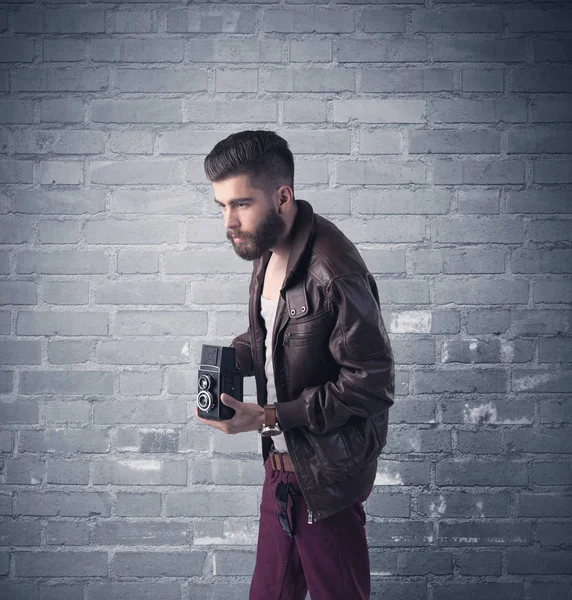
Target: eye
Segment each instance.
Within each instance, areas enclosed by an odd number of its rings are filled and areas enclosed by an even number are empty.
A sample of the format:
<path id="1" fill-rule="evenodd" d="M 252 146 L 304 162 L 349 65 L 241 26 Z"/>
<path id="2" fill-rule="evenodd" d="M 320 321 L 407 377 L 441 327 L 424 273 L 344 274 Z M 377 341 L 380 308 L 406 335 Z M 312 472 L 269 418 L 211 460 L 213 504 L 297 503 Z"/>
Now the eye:
<path id="1" fill-rule="evenodd" d="M 248 207 L 248 203 L 239 203 L 235 206 L 240 207 Z"/>

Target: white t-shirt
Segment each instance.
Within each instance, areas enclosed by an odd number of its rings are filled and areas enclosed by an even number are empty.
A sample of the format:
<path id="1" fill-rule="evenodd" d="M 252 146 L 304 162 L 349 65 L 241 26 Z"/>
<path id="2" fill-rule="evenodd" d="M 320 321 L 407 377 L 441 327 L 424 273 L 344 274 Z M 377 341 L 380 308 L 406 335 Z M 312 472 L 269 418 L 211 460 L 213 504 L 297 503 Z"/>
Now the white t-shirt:
<path id="1" fill-rule="evenodd" d="M 277 398 L 272 358 L 272 337 L 275 317 L 279 299 L 274 300 L 268 299 L 261 295 L 261 315 L 265 323 L 267 331 L 265 345 L 266 349 L 265 362 L 265 371 L 267 379 L 267 402 L 272 403 L 277 402 Z M 288 451 L 283 433 L 272 437 L 276 451 L 283 453 L 287 453 Z"/>

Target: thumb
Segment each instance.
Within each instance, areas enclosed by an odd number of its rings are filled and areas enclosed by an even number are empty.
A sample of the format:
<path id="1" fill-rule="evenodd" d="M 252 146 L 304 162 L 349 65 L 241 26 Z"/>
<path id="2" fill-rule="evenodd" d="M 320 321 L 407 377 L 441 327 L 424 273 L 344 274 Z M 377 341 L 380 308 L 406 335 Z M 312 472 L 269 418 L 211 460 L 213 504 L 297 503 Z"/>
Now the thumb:
<path id="1" fill-rule="evenodd" d="M 237 400 L 228 394 L 224 393 L 222 393 L 220 397 L 222 402 L 226 405 L 232 407 L 237 406 L 235 405 L 239 404 L 238 400 Z"/>

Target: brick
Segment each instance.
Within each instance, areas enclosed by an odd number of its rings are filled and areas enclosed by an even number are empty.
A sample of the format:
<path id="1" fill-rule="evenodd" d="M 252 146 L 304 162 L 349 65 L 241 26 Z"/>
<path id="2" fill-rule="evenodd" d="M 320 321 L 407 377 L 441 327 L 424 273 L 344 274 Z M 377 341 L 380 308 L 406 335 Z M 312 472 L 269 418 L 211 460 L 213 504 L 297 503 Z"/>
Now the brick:
<path id="1" fill-rule="evenodd" d="M 79 161 L 42 161 L 41 166 L 40 182 L 43 184 L 75 185 L 83 183 L 83 164 Z"/>
<path id="2" fill-rule="evenodd" d="M 17 458 L 5 461 L 5 483 L 9 484 L 32 485 L 40 485 L 45 479 L 45 474 L 46 468 L 44 459 L 30 458 L 27 457 L 23 458 Z"/>
<path id="3" fill-rule="evenodd" d="M 12 184 L 13 183 L 33 183 L 33 161 L 19 160 L 21 161 L 11 160 L 2 160 L 0 163 L 0 183 Z"/>
<path id="4" fill-rule="evenodd" d="M 205 517 L 222 516 L 258 516 L 258 504 L 256 494 L 248 492 L 220 492 L 215 495 L 205 492 L 166 492 L 165 512 L 166 516 L 190 517 L 195 516 Z"/>
<path id="5" fill-rule="evenodd" d="M 63 395 L 86 394 L 108 394 L 113 392 L 113 380 L 111 372 L 97 371 L 75 371 L 72 377 L 69 371 L 55 371 L 51 372 L 45 371 L 20 371 L 20 390 L 22 394 L 58 394 Z"/>
<path id="6" fill-rule="evenodd" d="M 541 545 L 546 546 L 564 547 L 568 543 L 572 536 L 572 529 L 570 523 L 539 523 L 536 530 L 535 541 L 538 541 Z"/>
<path id="7" fill-rule="evenodd" d="M 282 62 L 282 56 L 281 41 L 275 40 L 237 39 L 213 39 L 204 37 L 188 40 L 189 46 L 189 61 L 194 62 L 204 62 L 208 63 L 219 62 L 242 63 L 277 63 Z"/>
<path id="8" fill-rule="evenodd" d="M 514 10 L 509 13 L 509 26 L 511 31 L 518 32 L 543 32 L 572 31 L 572 11 L 568 10 L 563 11 L 538 9 L 526 9 L 522 10 Z"/>
<path id="9" fill-rule="evenodd" d="M 526 304 L 528 300 L 528 282 L 523 280 L 505 280 L 496 278 L 485 280 L 473 280 L 469 289 L 464 281 L 435 281 L 435 300 L 439 305 L 451 302 L 462 304 Z"/>
<path id="10" fill-rule="evenodd" d="M 428 57 L 427 40 L 423 39 L 395 39 L 390 41 L 379 39 L 374 41 L 370 40 L 356 40 L 345 38 L 337 41 L 337 57 L 338 63 L 365 63 L 390 62 L 390 63 L 426 61 Z"/>
<path id="11" fill-rule="evenodd" d="M 103 576 L 107 575 L 107 553 L 94 551 L 86 552 L 71 552 L 65 551 L 53 552 L 44 551 L 31 553 L 14 552 L 15 573 L 17 577 L 52 577 Z"/>
<path id="12" fill-rule="evenodd" d="M 326 68 L 309 67 L 302 70 L 297 68 L 271 69 L 262 81 L 262 88 L 267 91 L 280 92 L 339 92 L 355 90 L 355 78 L 354 71 L 350 69 L 338 69 L 334 70 Z"/>
<path id="13" fill-rule="evenodd" d="M 472 454 L 491 454 L 502 452 L 501 443 L 500 432 L 494 431 L 459 431 L 457 439 L 457 448 L 461 453 Z"/>
<path id="14" fill-rule="evenodd" d="M 535 98 L 532 102 L 532 122 L 550 123 L 553 122 L 557 123 L 572 122 L 572 107 L 568 99 L 548 98 Z"/>
<path id="15" fill-rule="evenodd" d="M 0 243 L 5 244 L 17 244 L 29 242 L 32 242 L 34 235 L 31 220 L 19 218 L 13 219 L 4 218 L 0 224 Z"/>
<path id="16" fill-rule="evenodd" d="M 566 399 L 556 397 L 558 398 L 545 400 L 540 406 L 540 423 L 572 423 L 572 403 Z M 555 482 L 555 484 L 559 484 L 559 482 Z"/>
<path id="17" fill-rule="evenodd" d="M 226 304 L 231 303 L 246 304 L 248 301 L 248 282 L 244 281 L 223 281 L 215 283 L 198 281 L 191 284 L 191 293 L 193 302 L 199 304 Z"/>
<path id="18" fill-rule="evenodd" d="M 19 583 L 2 583 L 0 586 L 0 593 L 3 597 L 10 598 L 10 600 L 29 600 L 34 594 L 35 587 L 33 584 Z"/>
<path id="19" fill-rule="evenodd" d="M 533 421 L 533 406 L 531 401 L 522 399 L 518 402 L 507 400 L 486 400 L 480 401 L 471 399 L 467 401 L 449 401 L 443 408 L 443 422 L 448 423 L 482 424 L 486 423 L 493 424 L 508 424 L 512 425 L 531 424 Z"/>
<path id="20" fill-rule="evenodd" d="M 175 184 L 181 182 L 182 175 L 181 164 L 174 161 L 144 160 L 138 161 L 123 160 L 119 161 L 91 161 L 90 166 L 91 183 L 114 185 L 129 185 L 135 182 L 139 184 Z"/>
<path id="21" fill-rule="evenodd" d="M 90 44 L 90 59 L 96 62 L 116 62 L 127 63 L 132 62 L 149 63 L 182 62 L 184 50 L 183 40 L 177 39 L 147 39 L 143 40 L 135 39 L 101 39 L 93 38 Z"/>
<path id="22" fill-rule="evenodd" d="M 56 215 L 65 214 L 96 214 L 105 210 L 105 192 L 94 190 L 58 191 L 52 191 L 46 192 L 33 190 L 35 191 L 25 191 L 15 194 L 14 199 L 14 212 L 20 213 L 37 214 L 52 214 Z"/>
<path id="23" fill-rule="evenodd" d="M 161 600 L 180 600 L 181 597 L 180 582 L 167 583 L 151 582 L 145 581 L 144 583 L 126 582 L 93 583 L 90 587 L 90 600 L 123 600 L 126 598 L 161 598 Z M 106 2 L 109 0 L 97 0 Z"/>
<path id="24" fill-rule="evenodd" d="M 240 70 L 236 69 L 217 69 L 215 73 L 215 92 L 257 92 L 258 88 L 258 71 L 255 69 L 244 69 Z"/>
<path id="25" fill-rule="evenodd" d="M 38 225 L 40 243 L 47 244 L 75 244 L 79 242 L 80 236 L 80 224 L 77 222 L 71 222 L 51 220 L 52 221 L 40 221 Z"/>
<path id="26" fill-rule="evenodd" d="M 43 273 L 55 275 L 60 274 L 73 274 L 75 275 L 95 273 L 107 273 L 109 270 L 109 259 L 105 253 L 101 252 L 85 250 L 61 250 L 57 252 L 46 252 L 24 251 L 19 253 L 16 257 L 16 272 L 25 274 L 36 273 Z"/>
<path id="27" fill-rule="evenodd" d="M 289 146 L 295 155 L 306 154 L 349 154 L 351 149 L 349 132 L 343 131 L 287 131 L 277 130 L 278 134 L 288 139 Z"/>
<path id="28" fill-rule="evenodd" d="M 160 133 L 158 137 L 159 149 L 159 154 L 197 154 L 201 155 L 208 154 L 220 138 L 220 132 L 207 130 L 195 130 L 189 131 L 180 130 L 176 131 L 165 131 Z"/>
<path id="29" fill-rule="evenodd" d="M 524 223 L 520 220 L 508 218 L 488 219 L 464 217 L 458 218 L 440 217 L 433 220 L 431 225 L 432 231 L 432 239 L 437 242 L 480 243 L 494 243 L 501 240 L 505 243 L 521 243 L 524 239 Z M 469 262 L 473 256 L 477 258 L 482 250 L 472 249 L 454 251 L 444 252 L 444 262 L 451 264 L 465 260 Z M 502 259 L 496 263 L 502 265 Z M 453 269 L 446 272 L 455 272 Z M 494 258 L 490 254 L 489 259 Z"/>
<path id="30" fill-rule="evenodd" d="M 159 403 L 155 398 L 139 398 L 135 401 L 125 400 L 102 401 L 95 404 L 94 409 L 94 424 L 115 424 L 119 423 L 136 424 L 151 424 L 186 423 L 186 399 L 179 398 L 164 400 Z"/>
<path id="31" fill-rule="evenodd" d="M 150 33 L 153 29 L 152 11 L 138 10 L 119 10 L 114 12 L 113 31 L 117 33 Z"/>
<path id="32" fill-rule="evenodd" d="M 369 548 L 381 547 L 404 547 L 429 546 L 434 539 L 432 523 L 411 520 L 402 522 L 371 522 L 366 532 Z"/>
<path id="33" fill-rule="evenodd" d="M 521 551 L 507 552 L 507 570 L 508 574 L 545 575 L 563 574 L 568 575 L 572 573 L 572 553 L 560 550 L 556 551 L 519 550 Z"/>
<path id="34" fill-rule="evenodd" d="M 69 400 L 52 400 L 47 404 L 46 413 L 46 423 L 51 424 L 61 424 L 66 425 L 70 423 L 81 423 L 88 424 L 90 417 L 90 403 L 80 398 Z"/>
<path id="35" fill-rule="evenodd" d="M 277 117 L 277 105 L 275 100 L 214 100 L 207 103 L 203 101 L 189 100 L 186 103 L 189 121 L 202 123 L 219 122 L 265 122 L 269 121 L 274 122 Z M 204 181 L 204 171 L 203 173 L 203 183 Z"/>
<path id="36" fill-rule="evenodd" d="M 192 484 L 225 485 L 262 485 L 264 478 L 264 472 L 259 461 L 251 461 L 200 459 L 195 459 L 192 464 Z"/>
<path id="37" fill-rule="evenodd" d="M 535 183 L 572 183 L 572 161 L 554 160 L 540 160 L 534 162 L 533 173 L 533 178 Z"/>
<path id="38" fill-rule="evenodd" d="M 533 463 L 533 480 L 536 485 L 545 486 L 566 486 L 572 484 L 572 463 L 568 462 L 559 462 L 551 460 L 547 462 L 538 460 Z"/>
<path id="39" fill-rule="evenodd" d="M 500 153 L 500 134 L 488 131 L 423 131 L 419 130 L 410 132 L 409 139 L 409 152 L 413 154 L 423 153 L 428 154 L 457 154 L 496 153 Z"/>
<path id="40" fill-rule="evenodd" d="M 367 514 L 379 517 L 386 517 L 409 518 L 410 514 L 411 496 L 407 494 L 400 494 L 372 493 L 367 500 Z"/>
<path id="41" fill-rule="evenodd" d="M 102 153 L 105 147 L 105 134 L 100 131 L 77 130 L 71 131 L 47 131 L 33 131 L 20 134 L 14 141 L 14 151 L 17 153 L 29 154 L 33 153 L 38 154 L 48 153 L 59 154 L 98 154 Z"/>
<path id="42" fill-rule="evenodd" d="M 443 272 L 452 274 L 469 273 L 503 273 L 505 270 L 505 253 L 501 250 L 484 250 L 473 248 L 466 248 L 455 250 L 443 250 Z M 475 237 L 478 238 L 487 236 L 489 232 L 481 231 L 476 233 Z M 443 234 L 443 228 L 438 232 Z"/>
<path id="43" fill-rule="evenodd" d="M 105 14 L 103 10 L 91 10 L 83 8 L 66 8 L 64 9 L 47 10 L 43 13 L 44 23 L 44 31 L 52 33 L 105 33 Z"/>
<path id="44" fill-rule="evenodd" d="M 347 122 L 352 119 L 358 118 L 361 122 L 370 123 L 421 123 L 425 121 L 425 102 L 421 100 L 369 100 L 371 99 L 359 100 L 334 100 L 334 122 Z"/>
<path id="45" fill-rule="evenodd" d="M 426 179 L 426 168 L 423 163 L 415 161 L 405 161 L 398 164 L 393 162 L 384 162 L 377 160 L 372 160 L 368 161 L 341 161 L 336 163 L 336 182 L 342 184 L 392 184 L 425 183 Z"/>
<path id="46" fill-rule="evenodd" d="M 151 132 L 139 131 L 127 131 L 121 132 L 117 131 L 111 133 L 109 144 L 110 149 L 114 152 L 118 153 L 133 154 L 153 154 L 153 135 Z"/>
<path id="47" fill-rule="evenodd" d="M 186 241 L 194 243 L 212 243 L 214 241 L 222 241 L 226 239 L 226 231 L 223 220 L 218 214 L 216 219 L 208 219 L 192 218 L 186 221 Z M 241 260 L 237 260 L 237 255 L 230 252 L 228 250 L 224 250 L 215 254 L 219 260 L 226 256 L 226 261 L 231 260 L 233 264 L 231 269 L 244 273 L 250 270 L 248 264 Z M 176 264 L 179 259 L 184 257 L 185 251 L 169 255 L 173 257 L 172 264 Z M 200 253 L 196 264 L 200 264 L 205 255 L 205 251 L 199 251 Z M 224 263 L 218 268 L 225 269 Z M 197 252 L 193 249 L 192 253 Z M 206 252 L 214 252 L 210 250 Z"/>
<path id="48" fill-rule="evenodd" d="M 115 213 L 167 214 L 194 214 L 199 210 L 202 203 L 202 199 L 198 194 L 191 191 L 185 193 L 170 191 L 126 190 L 118 189 L 113 196 L 111 203 L 111 211 Z"/>
<path id="49" fill-rule="evenodd" d="M 50 92 L 66 91 L 73 92 L 96 92 L 106 90 L 108 85 L 108 70 L 100 68 L 57 67 L 45 66 L 17 69 L 15 74 L 14 91 L 27 91 Z"/>
<path id="50" fill-rule="evenodd" d="M 105 517 L 110 517 L 110 500 L 108 494 L 91 492 L 36 492 L 20 491 L 18 495 L 18 514 L 34 516 L 58 516 L 85 517 L 98 515 Z"/>
<path id="51" fill-rule="evenodd" d="M 567 40 L 534 40 L 534 50 L 535 62 L 541 62 L 545 61 L 550 62 L 569 62 L 572 58 L 572 50 L 570 44 Z"/>
<path id="52" fill-rule="evenodd" d="M 83 61 L 85 57 L 85 41 L 74 39 L 48 39 L 43 41 L 42 46 L 42 60 L 48 62 L 76 62 Z"/>
<path id="53" fill-rule="evenodd" d="M 189 577 L 202 575 L 204 563 L 207 556 L 206 552 L 191 551 L 175 552 L 116 552 L 113 557 L 112 564 L 114 572 L 121 577 Z"/>
<path id="54" fill-rule="evenodd" d="M 500 39 L 484 40 L 472 38 L 454 37 L 443 37 L 434 39 L 433 59 L 438 62 L 523 62 L 526 56 L 525 39 Z"/>
<path id="55" fill-rule="evenodd" d="M 526 485 L 528 480 L 527 471 L 525 463 L 505 461 L 485 462 L 450 461 L 442 460 L 436 464 L 436 481 L 438 486 L 519 486 Z M 494 523 L 492 529 L 500 524 Z M 529 524 L 524 524 L 526 527 L 528 532 Z M 466 467 L 470 463 L 470 468 Z M 494 469 L 490 467 L 494 464 Z"/>
<path id="56" fill-rule="evenodd" d="M 182 341 L 168 340 L 127 340 L 125 341 L 102 341 L 96 343 L 96 362 L 100 364 L 119 364 L 128 365 L 151 364 L 179 364 L 188 362 L 188 356 L 185 352 L 186 346 Z"/>
<path id="57" fill-rule="evenodd" d="M 214 574 L 219 576 L 238 575 L 250 575 L 254 570 L 256 559 L 256 552 L 232 551 L 215 551 L 214 560 Z"/>
<path id="58" fill-rule="evenodd" d="M 456 371 L 450 370 L 444 371 L 436 370 L 432 372 L 416 371 L 414 378 L 414 385 L 415 393 L 425 394 L 430 393 L 502 393 L 506 392 L 507 378 L 505 371 L 492 369 L 474 369 L 470 371 Z"/>
<path id="59" fill-rule="evenodd" d="M 267 9 L 264 14 L 264 32 L 269 33 L 273 32 L 286 33 L 349 33 L 355 31 L 355 18 L 354 11 L 334 8 L 322 9 L 317 7 L 305 10 L 293 9 Z"/>
<path id="60" fill-rule="evenodd" d="M 48 429 L 46 430 L 24 430 L 20 431 L 19 447 L 20 451 L 39 453 L 51 452 L 74 453 L 107 453 L 110 449 L 109 435 L 105 431 L 87 431 L 84 429 Z"/>
<path id="61" fill-rule="evenodd" d="M 34 41 L 31 39 L 5 38 L 0 41 L 0 62 L 11 63 L 32 62 L 35 54 L 34 47 Z"/>
<path id="62" fill-rule="evenodd" d="M 125 250 L 123 251 L 119 251 L 117 257 L 117 269 L 118 273 L 127 273 L 131 274 L 136 273 L 158 273 L 158 253 L 150 251 L 131 251 Z"/>
<path id="63" fill-rule="evenodd" d="M 152 459 L 146 460 L 108 460 L 94 459 L 93 464 L 92 483 L 96 485 L 116 484 L 127 485 L 187 485 L 187 461 L 172 461 Z"/>
<path id="64" fill-rule="evenodd" d="M 572 250 L 565 250 L 521 249 L 513 252 L 511 258 L 513 273 L 568 273 L 572 268 Z M 559 228 L 564 229 L 561 225 Z M 572 234 L 567 233 L 572 237 Z"/>
<path id="65" fill-rule="evenodd" d="M 463 91 L 486 92 L 500 92 L 504 91 L 504 71 L 501 69 L 488 69 L 484 68 L 476 69 L 468 68 L 461 71 L 461 86 Z"/>
<path id="66" fill-rule="evenodd" d="M 434 69 L 430 68 L 420 69 L 402 69 L 398 68 L 392 69 L 368 69 L 361 72 L 362 86 L 362 92 L 428 92 L 453 91 L 453 80 L 452 71 L 447 69 Z"/>
<path id="67" fill-rule="evenodd" d="M 530 544 L 531 532 L 531 525 L 528 523 L 500 523 L 465 522 L 461 523 L 442 523 L 440 527 L 440 544 L 450 546 L 503 546 L 526 545 Z"/>
<path id="68" fill-rule="evenodd" d="M 120 392 L 124 395 L 155 395 L 160 393 L 162 388 L 162 375 L 160 371 L 142 373 L 134 372 L 124 373 L 120 374 Z"/>
<path id="69" fill-rule="evenodd" d="M 160 494 L 154 493 L 138 493 L 118 492 L 117 497 L 117 516 L 158 517 L 160 513 Z"/>
<path id="70" fill-rule="evenodd" d="M 507 213 L 523 213 L 527 214 L 550 213 L 572 213 L 572 202 L 570 202 L 569 196 L 566 192 L 550 191 L 545 189 L 541 191 L 532 190 L 528 191 L 507 191 Z M 540 221 L 539 227 L 542 228 L 545 221 Z"/>
<path id="71" fill-rule="evenodd" d="M 426 462 L 414 461 L 402 461 L 383 459 L 379 459 L 377 473 L 375 480 L 374 486 L 418 485 L 424 485 L 428 483 L 430 478 L 429 469 L 430 465 Z"/>
<path id="72" fill-rule="evenodd" d="M 430 429 L 421 429 L 417 428 L 414 430 L 402 428 L 392 431 L 390 439 L 384 449 L 389 453 L 400 453 L 404 454 L 417 453 L 451 453 L 451 437 L 449 431 L 437 431 Z"/>
<path id="73" fill-rule="evenodd" d="M 569 338 L 541 338 L 539 341 L 539 363 L 559 363 L 572 362 L 572 350 Z"/>
<path id="74" fill-rule="evenodd" d="M 501 560 L 502 556 L 500 552 L 478 551 L 480 552 L 461 553 L 456 558 L 460 575 L 479 576 L 484 576 L 488 575 L 497 576 L 501 576 Z"/>
<path id="75" fill-rule="evenodd" d="M 228 250 L 190 250 L 192 251 L 170 252 L 165 252 L 164 265 L 165 273 L 169 274 L 220 273 L 250 273 L 252 269 L 249 263 L 241 259 L 234 253 L 231 254 Z M 192 239 L 192 235 L 187 237 Z"/>
<path id="76" fill-rule="evenodd" d="M 548 453 L 567 453 L 572 452 L 568 441 L 572 432 L 570 427 L 563 426 L 558 428 L 544 428 L 537 431 L 527 431 L 527 435 L 523 437 L 522 433 L 514 429 L 509 430 L 505 432 L 505 440 L 507 451 L 516 453 L 527 452 L 532 452 L 537 454 Z"/>
<path id="77" fill-rule="evenodd" d="M 518 92 L 539 92 L 543 93 L 558 92 L 572 92 L 572 68 L 568 67 L 555 67 L 547 66 L 540 68 L 512 69 L 510 73 L 511 91 Z"/>
<path id="78" fill-rule="evenodd" d="M 507 151 L 509 154 L 514 153 L 568 153 L 572 152 L 572 143 L 569 136 L 564 132 L 535 130 L 537 131 L 509 131 L 507 139 Z"/>
<path id="79" fill-rule="evenodd" d="M 572 314 L 570 311 L 554 310 L 539 310 L 541 309 L 516 311 L 512 313 L 513 329 L 516 335 L 557 335 L 566 334 L 572 331 Z"/>
<path id="80" fill-rule="evenodd" d="M 0 419 L 2 423 L 7 424 L 11 423 L 34 424 L 39 423 L 39 404 L 35 401 L 20 400 L 17 402 L 0 402 Z M 0 377 L 0 389 L 3 392 L 11 391 L 11 378 L 9 382 L 3 377 Z M 9 384 L 10 389 L 7 389 Z"/>
<path id="81" fill-rule="evenodd" d="M 183 304 L 185 300 L 185 288 L 184 284 L 177 282 L 109 282 L 100 284 L 96 286 L 96 304 L 154 304 L 158 305 L 169 304 Z"/>
<path id="82" fill-rule="evenodd" d="M 171 33 L 254 33 L 256 20 L 256 12 L 250 9 L 246 10 L 219 9 L 207 10 L 169 10 L 166 14 L 166 32 Z"/>
<path id="83" fill-rule="evenodd" d="M 361 190 L 357 189 L 355 204 L 358 213 L 373 214 L 444 214 L 448 212 L 450 203 L 449 194 L 443 190 L 410 192 L 406 190 Z"/>
<path id="84" fill-rule="evenodd" d="M 108 335 L 108 314 L 104 312 L 72 312 L 68 313 L 52 311 L 21 311 L 18 315 L 16 325 L 16 334 L 21 335 L 56 335 L 60 336 L 70 335 L 74 336 L 87 335 Z"/>
<path id="85" fill-rule="evenodd" d="M 207 313 L 203 311 L 155 311 L 151 312 L 143 311 L 118 311 L 115 320 L 116 330 L 119 335 L 124 336 L 169 335 L 205 335 L 207 331 Z"/>
<path id="86" fill-rule="evenodd" d="M 530 600 L 542 600 L 545 598 L 549 597 L 553 600 L 568 600 L 567 596 L 569 596 L 569 586 L 568 584 L 532 582 L 530 590 Z"/>
<path id="87" fill-rule="evenodd" d="M 147 100 L 143 99 L 127 100 L 110 100 L 106 99 L 100 100 L 91 100 L 91 118 L 93 122 L 112 123 L 176 123 L 182 121 L 181 104 L 179 99 Z"/>
<path id="88" fill-rule="evenodd" d="M 203 91 L 207 91 L 207 72 L 196 69 L 184 69 L 176 68 L 167 70 L 163 69 L 138 69 L 118 68 L 117 73 L 117 87 L 122 92 L 139 92 L 164 93 L 183 92 L 187 93 Z M 171 105 L 178 106 L 178 101 L 166 101 Z M 159 106 L 163 102 L 151 101 Z M 141 106 L 140 101 L 134 106 Z M 170 111 L 174 113 L 174 109 Z"/>
<path id="89" fill-rule="evenodd" d="M 565 393 L 569 392 L 572 385 L 572 377 L 568 372 L 554 370 L 550 371 L 543 369 L 524 369 L 520 370 L 515 370 L 513 374 L 512 389 L 518 392 L 548 392 Z"/>
<path id="90" fill-rule="evenodd" d="M 572 282 L 567 281 L 549 280 L 536 281 L 533 290 L 533 298 L 534 302 L 551 303 L 568 303 L 572 302 Z"/>
<path id="91" fill-rule="evenodd" d="M 371 273 L 405 273 L 405 253 L 401 250 L 381 250 L 365 249 L 360 252 Z"/>
<path id="92" fill-rule="evenodd" d="M 18 281 L 4 281 L 0 283 L 0 305 L 12 304 L 25 305 L 35 305 L 37 302 L 37 297 L 36 284 L 32 282 Z"/>
<path id="93" fill-rule="evenodd" d="M 392 341 L 392 348 L 394 352 L 395 360 L 397 364 L 434 364 L 435 358 L 435 342 L 431 339 L 424 339 L 416 336 L 415 340 L 409 339 L 396 339 Z"/>
<path id="94" fill-rule="evenodd" d="M 44 301 L 49 304 L 76 305 L 88 304 L 89 300 L 89 286 L 88 282 L 60 280 L 53 280 L 44 282 Z"/>
<path id="95" fill-rule="evenodd" d="M 89 541 L 89 531 L 87 523 L 65 522 L 49 522 L 46 528 L 46 540 L 48 545 L 54 545 L 87 546 Z"/>
<path id="96" fill-rule="evenodd" d="M 0 343 L 0 355 L 2 358 L 2 364 L 6 365 L 29 364 L 41 364 L 41 350 L 39 342 L 35 341 L 3 340 Z"/>
<path id="97" fill-rule="evenodd" d="M 176 244 L 179 240 L 178 223 L 166 221 L 161 221 L 156 219 L 152 222 L 111 219 L 97 221 L 93 220 L 86 223 L 85 230 L 87 244 L 158 244 L 165 243 Z"/>
<path id="98" fill-rule="evenodd" d="M 500 122 L 517 123 L 526 121 L 526 105 L 523 99 L 499 99 L 463 100 L 439 100 L 434 109 L 434 119 L 436 123 L 495 123 Z"/>
<path id="99" fill-rule="evenodd" d="M 46 482 L 56 484 L 85 485 L 89 483 L 89 461 L 57 459 L 51 458 L 48 460 Z"/>
<path id="100" fill-rule="evenodd" d="M 117 450 L 121 452 L 160 453 L 174 453 L 178 452 L 179 432 L 173 429 L 119 429 L 117 437 Z"/>
<path id="101" fill-rule="evenodd" d="M 83 102 L 81 99 L 67 98 L 58 98 L 57 100 L 47 99 L 41 100 L 40 105 L 40 118 L 41 122 L 47 122 L 51 123 L 55 122 L 64 123 L 79 123 L 84 121 L 84 113 Z"/>
<path id="102" fill-rule="evenodd" d="M 404 10 L 390 10 L 364 9 L 364 31 L 367 33 L 373 33 L 378 32 L 382 33 L 401 32 L 405 32 L 406 26 L 406 18 L 407 12 Z"/>
<path id="103" fill-rule="evenodd" d="M 454 33 L 458 32 L 477 33 L 482 32 L 489 33 L 502 32 L 503 28 L 503 16 L 501 12 L 487 9 L 461 9 L 459 10 L 449 9 L 445 11 L 425 10 L 413 10 L 412 15 L 412 23 L 414 31 L 434 33 Z"/>
<path id="104" fill-rule="evenodd" d="M 284 122 L 326 122 L 326 103 L 324 100 L 304 99 L 289 98 L 284 103 L 283 115 Z"/>
<path id="105" fill-rule="evenodd" d="M 441 160 L 434 163 L 434 180 L 436 184 L 448 185 L 479 184 L 515 184 L 524 183 L 524 163 L 516 160 L 499 160 L 494 162 L 480 161 Z"/>
<path id="106" fill-rule="evenodd" d="M 441 585 L 437 584 L 433 585 L 432 587 L 437 597 L 441 600 L 452 600 L 466 594 L 467 597 L 482 600 L 493 600 L 500 595 L 505 600 L 522 600 L 524 592 L 523 585 L 518 583 L 503 583 L 499 582 L 489 583 L 468 583 L 464 582 L 462 583 Z M 450 0 L 441 0 L 445 2 Z"/>
<path id="107" fill-rule="evenodd" d="M 294 40 L 289 42 L 289 58 L 290 62 L 332 62 L 332 44 L 331 40 Z"/>
<path id="108" fill-rule="evenodd" d="M 34 117 L 33 104 L 28 101 L 0 100 L 0 122 L 3 123 L 14 124 L 18 123 L 30 124 L 34 122 Z"/>

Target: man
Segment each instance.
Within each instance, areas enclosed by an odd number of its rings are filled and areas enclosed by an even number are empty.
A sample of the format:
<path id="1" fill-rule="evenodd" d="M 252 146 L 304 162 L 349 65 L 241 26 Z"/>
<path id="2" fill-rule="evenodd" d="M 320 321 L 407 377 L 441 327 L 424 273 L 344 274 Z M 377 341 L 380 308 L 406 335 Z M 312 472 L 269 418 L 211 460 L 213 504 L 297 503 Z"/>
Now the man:
<path id="1" fill-rule="evenodd" d="M 221 207 L 228 238 L 239 256 L 254 263 L 250 285 L 249 330 L 233 340 L 238 366 L 246 376 L 255 375 L 258 404 L 240 402 L 223 393 L 221 400 L 236 411 L 232 419 L 221 422 L 197 419 L 228 434 L 260 430 L 265 468 L 256 563 L 250 590 L 250 600 L 303 600 L 309 588 L 312 600 L 365 600 L 370 595 L 370 577 L 363 502 L 370 494 L 376 474 L 378 456 L 386 442 L 389 407 L 393 405 L 394 375 L 392 351 L 380 312 L 377 286 L 356 248 L 334 224 L 315 213 L 308 202 L 294 199 L 294 161 L 286 141 L 271 131 L 241 131 L 217 143 L 205 160 L 205 171 L 214 188 L 216 203 Z"/>

